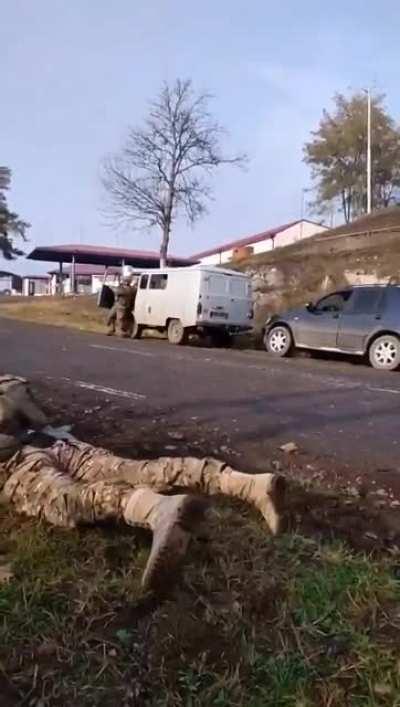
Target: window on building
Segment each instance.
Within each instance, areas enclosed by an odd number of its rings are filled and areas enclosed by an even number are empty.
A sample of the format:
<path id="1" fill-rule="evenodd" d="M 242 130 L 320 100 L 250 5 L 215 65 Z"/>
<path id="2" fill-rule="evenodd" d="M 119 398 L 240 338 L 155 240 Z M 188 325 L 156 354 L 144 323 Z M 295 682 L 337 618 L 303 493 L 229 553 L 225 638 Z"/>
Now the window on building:
<path id="1" fill-rule="evenodd" d="M 156 275 L 151 275 L 150 280 L 150 288 L 148 289 L 155 290 L 165 290 L 167 287 L 168 279 L 168 275 L 166 274 L 158 274 Z"/>
<path id="2" fill-rule="evenodd" d="M 145 289 L 147 288 L 149 276 L 147 275 L 142 275 L 140 281 L 140 289 Z"/>

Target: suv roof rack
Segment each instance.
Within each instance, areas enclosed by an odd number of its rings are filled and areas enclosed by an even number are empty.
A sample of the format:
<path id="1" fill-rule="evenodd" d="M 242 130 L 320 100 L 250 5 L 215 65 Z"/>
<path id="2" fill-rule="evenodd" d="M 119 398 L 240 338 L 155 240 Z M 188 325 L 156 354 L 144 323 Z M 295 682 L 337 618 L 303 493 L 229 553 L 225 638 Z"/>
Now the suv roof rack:
<path id="1" fill-rule="evenodd" d="M 386 283 L 377 283 L 361 284 L 357 284 L 351 285 L 346 289 L 367 288 L 373 288 L 380 287 L 384 288 L 389 287 L 398 287 L 400 286 L 400 282 L 396 278 L 390 278 L 388 282 Z M 397 280 L 398 281 L 391 281 L 393 280 Z"/>

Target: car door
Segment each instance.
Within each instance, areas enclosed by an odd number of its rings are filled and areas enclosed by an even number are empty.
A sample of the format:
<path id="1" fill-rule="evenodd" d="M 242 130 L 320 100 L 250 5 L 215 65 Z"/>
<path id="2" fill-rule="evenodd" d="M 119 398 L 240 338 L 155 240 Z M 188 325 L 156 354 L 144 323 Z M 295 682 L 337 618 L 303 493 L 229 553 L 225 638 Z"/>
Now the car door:
<path id="1" fill-rule="evenodd" d="M 142 274 L 139 281 L 135 304 L 134 310 L 134 314 L 135 318 L 139 325 L 145 324 L 147 315 L 146 311 L 147 303 L 147 295 L 149 279 L 149 274 Z"/>
<path id="2" fill-rule="evenodd" d="M 351 297 L 351 290 L 345 290 L 345 291 L 334 293 L 323 298 L 314 306 L 308 308 L 295 324 L 295 335 L 296 345 L 310 348 L 321 349 L 336 349 L 339 324 L 339 318 L 347 302 Z"/>
<path id="3" fill-rule="evenodd" d="M 379 324 L 382 312 L 384 293 L 384 288 L 380 287 L 360 287 L 354 289 L 353 296 L 339 318 L 338 343 L 338 348 L 342 350 L 361 354 L 365 352 L 368 338 L 376 329 Z"/>

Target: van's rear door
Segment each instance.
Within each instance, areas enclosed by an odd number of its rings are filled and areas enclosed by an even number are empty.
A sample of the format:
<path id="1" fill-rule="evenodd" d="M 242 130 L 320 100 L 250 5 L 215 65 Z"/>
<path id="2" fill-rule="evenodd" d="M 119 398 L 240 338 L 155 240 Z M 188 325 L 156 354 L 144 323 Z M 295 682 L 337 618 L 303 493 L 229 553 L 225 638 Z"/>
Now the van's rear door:
<path id="1" fill-rule="evenodd" d="M 207 318 L 210 323 L 217 324 L 244 325 L 249 323 L 249 313 L 251 309 L 251 296 L 250 285 L 248 279 L 243 277 L 232 275 L 225 273 L 207 273 L 206 281 L 207 285 L 206 291 L 207 313 Z"/>
<path id="2" fill-rule="evenodd" d="M 204 314 L 206 319 L 211 322 L 217 324 L 227 324 L 229 317 L 227 277 L 223 274 L 215 273 L 207 273 L 204 279 L 206 286 L 206 304 Z"/>
<path id="3" fill-rule="evenodd" d="M 245 325 L 250 325 L 252 313 L 252 303 L 251 282 L 249 278 L 233 275 L 228 277 L 229 307 L 229 320 L 232 324 Z"/>

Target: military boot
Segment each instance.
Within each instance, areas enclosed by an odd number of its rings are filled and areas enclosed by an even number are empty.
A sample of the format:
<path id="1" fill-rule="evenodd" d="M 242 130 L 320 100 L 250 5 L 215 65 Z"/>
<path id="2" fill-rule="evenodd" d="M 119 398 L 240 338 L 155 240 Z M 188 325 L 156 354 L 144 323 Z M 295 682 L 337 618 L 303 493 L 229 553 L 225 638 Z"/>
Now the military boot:
<path id="1" fill-rule="evenodd" d="M 163 496 L 145 488 L 136 490 L 130 495 L 123 511 L 123 518 L 127 524 L 149 528 L 153 533 L 153 540 L 150 555 L 142 579 L 142 587 L 162 593 L 172 586 L 176 580 L 177 574 L 186 554 L 191 538 L 191 533 L 203 521 L 207 504 L 203 499 L 189 495 Z"/>
<path id="2" fill-rule="evenodd" d="M 231 470 L 221 472 L 220 481 L 220 489 L 221 493 L 238 498 L 256 507 L 262 514 L 272 534 L 277 535 L 281 529 L 282 521 L 282 515 L 286 486 L 286 482 L 283 476 L 271 473 L 259 474 L 247 474 Z"/>

